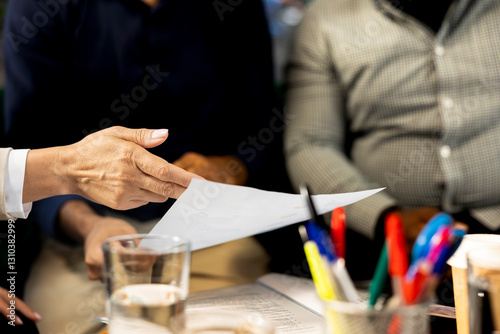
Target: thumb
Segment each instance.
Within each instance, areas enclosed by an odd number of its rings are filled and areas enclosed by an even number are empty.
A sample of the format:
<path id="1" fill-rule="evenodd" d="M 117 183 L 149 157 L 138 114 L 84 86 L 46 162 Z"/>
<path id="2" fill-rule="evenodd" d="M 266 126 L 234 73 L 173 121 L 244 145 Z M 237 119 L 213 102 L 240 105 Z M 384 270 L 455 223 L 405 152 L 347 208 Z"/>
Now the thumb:
<path id="1" fill-rule="evenodd" d="M 156 130 L 144 129 L 131 129 L 120 127 L 116 128 L 115 135 L 121 138 L 135 143 L 145 148 L 151 148 L 157 146 L 161 144 L 165 141 L 168 136 L 168 129 L 160 129 Z"/>

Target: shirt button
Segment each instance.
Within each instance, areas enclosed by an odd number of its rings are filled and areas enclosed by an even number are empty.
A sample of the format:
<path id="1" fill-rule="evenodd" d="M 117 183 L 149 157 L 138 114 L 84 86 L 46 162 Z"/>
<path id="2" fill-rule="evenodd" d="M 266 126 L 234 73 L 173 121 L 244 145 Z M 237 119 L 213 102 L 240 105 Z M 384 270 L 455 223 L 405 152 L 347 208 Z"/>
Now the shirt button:
<path id="1" fill-rule="evenodd" d="M 447 145 L 445 145 L 440 148 L 440 154 L 442 158 L 448 158 L 450 156 L 451 152 L 451 150 L 449 146 Z"/>
<path id="2" fill-rule="evenodd" d="M 441 56 L 444 55 L 445 51 L 444 47 L 440 45 L 439 45 L 435 46 L 435 47 L 434 51 L 437 56 Z"/>
<path id="3" fill-rule="evenodd" d="M 454 103 L 452 99 L 450 98 L 443 98 L 442 101 L 443 106 L 448 109 L 451 109 L 453 107 Z"/>

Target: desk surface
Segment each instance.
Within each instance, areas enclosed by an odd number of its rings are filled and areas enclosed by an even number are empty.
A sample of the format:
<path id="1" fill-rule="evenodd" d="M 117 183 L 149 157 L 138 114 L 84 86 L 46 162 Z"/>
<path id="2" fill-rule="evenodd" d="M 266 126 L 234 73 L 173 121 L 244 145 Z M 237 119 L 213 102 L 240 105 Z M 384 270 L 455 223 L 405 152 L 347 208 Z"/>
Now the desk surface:
<path id="1" fill-rule="evenodd" d="M 270 319 L 277 325 L 276 334 L 287 334 L 300 333 L 323 334 L 325 328 L 322 307 L 315 304 L 314 298 L 316 295 L 312 281 L 307 279 L 277 274 L 267 274 L 258 279 L 255 283 L 236 285 L 209 290 L 192 293 L 188 297 L 186 312 L 234 311 L 241 311 L 247 313 L 255 313 Z M 430 316 L 430 334 L 457 334 L 455 319 L 436 316 Z M 106 330 L 99 334 L 107 334 Z"/>

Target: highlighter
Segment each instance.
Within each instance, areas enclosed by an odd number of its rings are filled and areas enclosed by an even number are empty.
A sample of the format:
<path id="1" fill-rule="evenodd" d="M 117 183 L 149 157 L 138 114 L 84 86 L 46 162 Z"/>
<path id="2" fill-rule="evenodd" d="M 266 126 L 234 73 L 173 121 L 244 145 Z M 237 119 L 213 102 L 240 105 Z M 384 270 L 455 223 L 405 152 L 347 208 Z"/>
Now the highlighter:
<path id="1" fill-rule="evenodd" d="M 304 226 L 300 225 L 298 229 L 303 241 L 303 246 L 307 261 L 318 296 L 327 300 L 336 299 L 336 296 L 333 285 L 333 281 L 330 270 L 325 259 L 321 255 L 317 244 L 311 240 L 307 240 L 307 233 Z"/>

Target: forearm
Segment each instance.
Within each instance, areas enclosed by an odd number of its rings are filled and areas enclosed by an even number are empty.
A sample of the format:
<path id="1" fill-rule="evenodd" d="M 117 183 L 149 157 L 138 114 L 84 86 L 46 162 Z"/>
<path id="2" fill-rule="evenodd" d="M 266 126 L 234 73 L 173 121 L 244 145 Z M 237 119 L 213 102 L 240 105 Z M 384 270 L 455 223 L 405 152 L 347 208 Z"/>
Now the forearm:
<path id="1" fill-rule="evenodd" d="M 356 166 L 339 147 L 343 146 L 333 136 L 327 137 L 310 135 L 324 132 L 313 129 L 320 129 L 320 125 L 307 123 L 307 115 L 293 117 L 286 138 L 287 145 L 286 162 L 290 180 L 297 191 L 300 184 L 307 182 L 314 194 L 341 193 L 367 190 L 381 187 L 381 185 L 371 182 Z M 372 239 L 375 235 L 376 224 L 381 213 L 388 208 L 397 204 L 395 200 L 388 191 L 384 190 L 357 203 L 352 204 L 346 207 L 346 215 L 349 219 L 349 227 Z M 290 108 L 292 112 L 295 108 Z M 298 124 L 294 124 L 297 119 Z"/>

